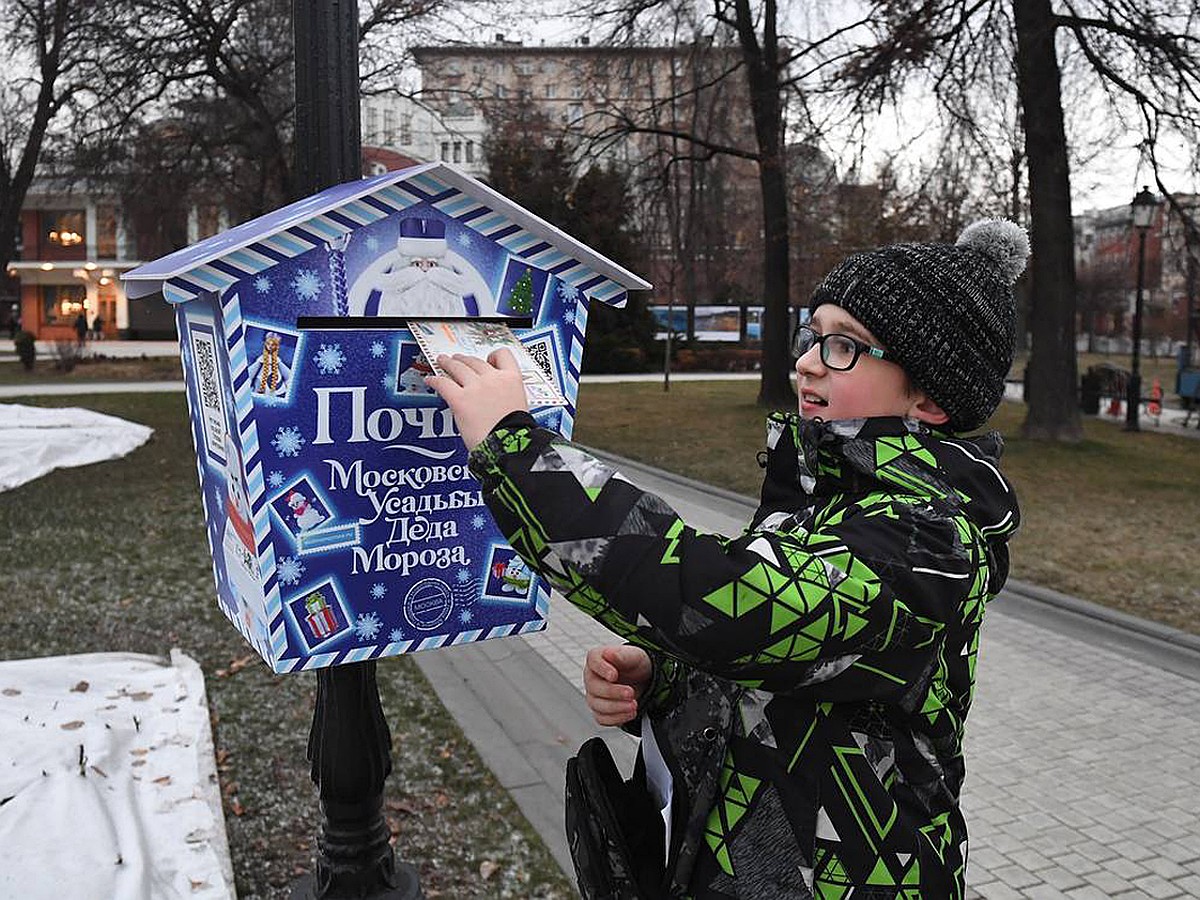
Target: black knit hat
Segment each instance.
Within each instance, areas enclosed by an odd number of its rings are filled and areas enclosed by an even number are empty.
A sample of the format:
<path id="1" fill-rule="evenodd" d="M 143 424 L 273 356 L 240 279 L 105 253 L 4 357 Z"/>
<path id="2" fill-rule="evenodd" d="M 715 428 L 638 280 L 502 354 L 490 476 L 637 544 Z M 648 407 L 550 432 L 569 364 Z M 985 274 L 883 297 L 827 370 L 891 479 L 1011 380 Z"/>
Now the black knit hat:
<path id="1" fill-rule="evenodd" d="M 902 367 L 916 385 L 947 413 L 949 431 L 972 431 L 988 419 L 1003 397 L 1005 379 L 1012 363 L 1015 340 L 1014 282 L 1024 269 L 1029 250 L 1027 234 L 1020 226 L 1006 220 L 984 220 L 968 225 L 955 244 L 901 244 L 853 255 L 838 265 L 818 286 L 809 307 L 813 310 L 825 303 L 837 304 L 859 320 L 883 345 L 888 357 Z"/>

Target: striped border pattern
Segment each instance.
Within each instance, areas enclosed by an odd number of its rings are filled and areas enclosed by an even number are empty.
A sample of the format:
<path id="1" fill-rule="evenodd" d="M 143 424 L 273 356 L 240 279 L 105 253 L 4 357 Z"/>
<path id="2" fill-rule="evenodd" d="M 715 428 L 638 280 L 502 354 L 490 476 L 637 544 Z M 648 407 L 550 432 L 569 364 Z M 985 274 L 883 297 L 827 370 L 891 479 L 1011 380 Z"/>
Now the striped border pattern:
<path id="1" fill-rule="evenodd" d="M 548 618 L 550 595 L 547 588 L 540 578 L 536 580 L 535 611 L 538 617 L 524 623 L 510 623 L 485 630 L 478 629 L 450 634 L 437 634 L 418 640 L 384 643 L 303 657 L 282 658 L 277 654 L 272 662 L 275 673 L 302 671 L 408 653 L 545 630 Z"/>
<path id="2" fill-rule="evenodd" d="M 170 303 L 187 302 L 206 290 L 219 294 L 238 281 L 281 262 L 344 237 L 348 232 L 425 201 L 446 215 L 497 242 L 510 253 L 550 273 L 596 300 L 622 307 L 627 299 L 624 287 L 596 272 L 462 191 L 424 173 L 390 185 L 206 263 L 167 281 L 162 288 Z"/>
<path id="3" fill-rule="evenodd" d="M 410 196 L 390 185 L 372 194 L 310 219 L 191 270 L 184 275 L 169 279 L 163 286 L 164 295 L 171 303 L 181 303 L 195 298 L 203 291 L 222 292 L 241 279 L 258 273 L 278 263 L 338 240 L 354 229 L 401 211 L 418 202 L 417 198 Z"/>
<path id="4" fill-rule="evenodd" d="M 249 377 L 239 297 L 235 291 L 227 291 L 221 302 L 221 311 L 228 354 L 238 433 L 254 530 L 262 593 L 270 638 L 269 652 L 276 659 L 286 648 L 287 640 L 277 576 L 275 552 L 272 540 L 260 441 L 254 416 L 253 396 Z M 253 635 L 244 636 L 253 644 Z"/>

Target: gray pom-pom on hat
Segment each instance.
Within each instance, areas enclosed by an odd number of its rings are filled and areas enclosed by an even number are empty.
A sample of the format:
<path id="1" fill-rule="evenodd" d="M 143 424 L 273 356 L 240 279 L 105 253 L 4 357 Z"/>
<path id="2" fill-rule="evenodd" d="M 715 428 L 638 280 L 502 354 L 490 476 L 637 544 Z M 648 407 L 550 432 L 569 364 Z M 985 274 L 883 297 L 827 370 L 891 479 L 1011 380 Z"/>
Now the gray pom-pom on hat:
<path id="1" fill-rule="evenodd" d="M 963 230 L 956 242 L 956 246 L 966 247 L 977 250 L 989 257 L 997 264 L 1004 279 L 1012 286 L 1024 271 L 1030 251 L 1029 239 L 1024 229 L 1015 223 L 1001 219 L 990 219 L 973 222 Z"/>
<path id="2" fill-rule="evenodd" d="M 900 365 L 914 382 L 947 413 L 949 431 L 969 431 L 982 425 L 1000 403 L 1015 347 L 1015 303 L 1012 288 L 1025 267 L 1030 245 L 1024 229 L 1014 223 L 995 219 L 975 222 L 965 228 L 955 244 L 898 244 L 854 255 L 841 262 L 818 286 L 809 307 L 814 310 L 824 303 L 837 304 L 859 320 L 883 345 L 888 358 Z"/>

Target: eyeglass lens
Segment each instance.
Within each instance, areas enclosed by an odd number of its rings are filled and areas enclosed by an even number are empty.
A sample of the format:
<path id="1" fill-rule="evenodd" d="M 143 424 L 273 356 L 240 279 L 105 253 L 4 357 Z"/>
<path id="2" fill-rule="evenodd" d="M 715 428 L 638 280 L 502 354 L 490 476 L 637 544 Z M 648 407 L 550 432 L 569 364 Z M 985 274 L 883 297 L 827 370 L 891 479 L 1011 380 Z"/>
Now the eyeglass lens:
<path id="1" fill-rule="evenodd" d="M 844 370 L 854 366 L 858 353 L 856 343 L 847 336 L 835 333 L 820 336 L 808 326 L 800 326 L 796 331 L 793 347 L 794 355 L 798 358 L 808 352 L 816 342 L 821 344 L 821 357 L 823 364 L 832 369 Z"/>

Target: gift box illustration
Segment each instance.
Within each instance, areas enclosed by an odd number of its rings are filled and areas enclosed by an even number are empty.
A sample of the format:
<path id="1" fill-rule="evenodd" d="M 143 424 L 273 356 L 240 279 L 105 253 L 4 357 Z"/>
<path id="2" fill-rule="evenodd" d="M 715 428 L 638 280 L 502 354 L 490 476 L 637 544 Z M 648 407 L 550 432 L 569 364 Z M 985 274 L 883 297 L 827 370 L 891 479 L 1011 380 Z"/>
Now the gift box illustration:
<path id="1" fill-rule="evenodd" d="M 424 321 L 476 322 L 511 329 L 530 358 L 541 392 L 528 388 L 538 421 L 571 437 L 590 304 L 624 305 L 628 291 L 650 285 L 452 166 L 432 163 L 335 186 L 125 274 L 130 298 L 161 292 L 174 306 L 219 606 L 276 672 L 314 668 L 538 630 L 546 626 L 548 587 L 530 573 L 500 535 L 467 468 L 466 453 L 447 407 L 422 382 L 431 369 L 412 329 Z"/>

